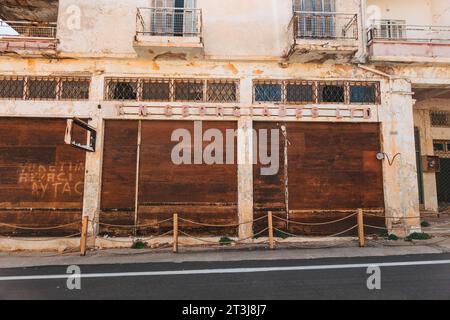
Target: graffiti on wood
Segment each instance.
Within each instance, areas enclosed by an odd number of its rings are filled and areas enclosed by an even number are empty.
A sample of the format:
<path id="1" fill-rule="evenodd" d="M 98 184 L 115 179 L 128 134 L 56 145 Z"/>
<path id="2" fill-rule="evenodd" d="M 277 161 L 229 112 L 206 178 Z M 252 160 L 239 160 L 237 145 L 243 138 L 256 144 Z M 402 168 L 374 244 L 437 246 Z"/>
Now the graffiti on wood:
<path id="1" fill-rule="evenodd" d="M 18 171 L 18 184 L 27 187 L 30 191 L 33 197 L 37 199 L 52 198 L 58 198 L 83 194 L 83 179 L 85 167 L 83 162 L 58 162 L 53 165 L 44 165 L 29 163 L 22 164 Z"/>

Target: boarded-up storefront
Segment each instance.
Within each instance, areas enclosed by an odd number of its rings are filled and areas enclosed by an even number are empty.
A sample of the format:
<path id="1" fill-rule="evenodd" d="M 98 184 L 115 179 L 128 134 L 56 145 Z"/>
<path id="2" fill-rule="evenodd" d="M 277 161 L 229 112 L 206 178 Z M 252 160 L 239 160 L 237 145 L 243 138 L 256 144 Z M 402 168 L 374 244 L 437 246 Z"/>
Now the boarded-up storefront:
<path id="1" fill-rule="evenodd" d="M 30 236 L 37 235 L 68 235 L 80 232 L 84 184 L 85 162 L 86 152 L 71 147 L 64 144 L 64 138 L 66 123 L 66 119 L 46 119 L 0 118 L 0 223 L 25 227 L 28 229 L 19 229 L 4 225 L 0 226 L 1 234 Z M 86 137 L 83 132 L 74 132 L 74 138 L 81 140 Z M 72 225 L 56 229 L 46 229 L 46 228 L 73 223 Z"/>
<path id="2" fill-rule="evenodd" d="M 276 215 L 293 222 L 280 225 L 281 220 L 274 219 L 280 229 L 299 235 L 331 235 L 347 229 L 356 224 L 356 217 L 334 224 L 321 224 L 342 218 L 361 208 L 380 213 L 380 218 L 366 216 L 366 223 L 373 225 L 384 225 L 382 214 L 384 206 L 382 171 L 382 163 L 376 159 L 376 154 L 381 151 L 379 124 L 331 123 L 267 123 L 263 122 L 254 124 L 254 129 L 280 127 L 280 169 L 277 175 L 263 177 L 259 173 L 260 164 L 255 166 L 254 179 L 254 199 L 256 212 L 273 210 Z M 318 225 L 300 225 L 295 222 L 309 223 Z"/>
<path id="3" fill-rule="evenodd" d="M 164 233 L 172 228 L 170 221 L 155 227 L 149 225 L 171 218 L 174 213 L 178 213 L 181 218 L 208 224 L 229 224 L 238 223 L 237 206 L 237 170 L 236 161 L 232 164 L 208 164 L 203 161 L 199 164 L 194 164 L 194 139 L 198 139 L 194 134 L 194 121 L 106 121 L 105 132 L 102 197 L 101 232 L 116 235 L 128 235 L 135 232 L 139 235 Z M 189 133 L 192 139 L 190 144 L 192 164 L 175 164 L 172 158 L 173 149 L 180 142 L 171 140 L 174 130 L 184 130 Z M 222 229 L 196 225 L 181 221 L 180 223 L 182 230 L 197 234 L 223 234 L 236 235 L 237 228 Z M 226 137 L 226 129 L 236 130 L 236 122 L 209 122 L 205 121 L 201 123 L 203 134 L 209 129 L 217 129 Z M 136 224 L 148 226 L 135 230 L 121 226 Z M 210 142 L 200 141 L 203 151 Z M 223 143 L 223 153 L 226 154 L 226 144 Z"/>

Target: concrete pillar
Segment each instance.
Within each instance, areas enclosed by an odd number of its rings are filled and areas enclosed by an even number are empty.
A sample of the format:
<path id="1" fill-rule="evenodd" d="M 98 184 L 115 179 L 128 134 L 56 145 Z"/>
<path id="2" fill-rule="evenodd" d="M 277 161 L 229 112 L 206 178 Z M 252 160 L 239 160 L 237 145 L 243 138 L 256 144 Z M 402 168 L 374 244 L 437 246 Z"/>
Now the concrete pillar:
<path id="1" fill-rule="evenodd" d="M 237 156 L 238 164 L 238 211 L 239 223 L 247 222 L 253 220 L 253 129 L 253 125 L 251 117 L 244 117 L 238 120 Z M 239 226 L 239 238 L 242 239 L 248 238 L 253 236 L 253 223 L 249 223 Z"/>
<path id="2" fill-rule="evenodd" d="M 383 83 L 383 104 L 380 111 L 380 120 L 382 124 L 382 130 L 383 152 L 393 161 L 390 165 L 387 157 L 383 162 L 383 174 L 384 192 L 387 223 L 390 232 L 402 237 L 416 231 L 420 232 L 419 204 L 414 134 L 414 130 L 413 109 L 414 101 L 411 94 L 411 84 L 404 80 L 393 80 L 389 83 Z"/>
<path id="3" fill-rule="evenodd" d="M 97 133 L 96 148 L 96 152 L 89 152 L 86 154 L 85 177 L 83 204 L 83 217 L 89 217 L 88 234 L 88 247 L 95 245 L 95 237 L 99 231 L 99 220 L 101 191 L 101 181 L 103 150 L 104 127 L 100 102 L 103 94 L 103 76 L 95 76 L 92 78 L 91 89 L 93 97 L 98 101 L 98 105 L 96 111 L 92 112 L 89 124 L 96 129 Z"/>

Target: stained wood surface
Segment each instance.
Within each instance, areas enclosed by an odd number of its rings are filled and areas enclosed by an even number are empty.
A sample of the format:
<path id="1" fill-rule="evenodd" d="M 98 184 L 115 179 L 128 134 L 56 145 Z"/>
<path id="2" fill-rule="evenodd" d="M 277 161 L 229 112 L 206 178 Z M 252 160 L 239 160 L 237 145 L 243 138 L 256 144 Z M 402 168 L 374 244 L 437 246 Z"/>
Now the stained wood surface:
<path id="1" fill-rule="evenodd" d="M 66 119 L 47 119 L 1 118 L 0 126 L 0 222 L 35 227 L 46 227 L 75 222 L 81 223 L 81 216 L 84 186 L 85 161 L 86 153 L 64 144 L 64 138 L 66 123 Z M 79 226 L 75 228 L 70 227 L 56 230 L 44 231 L 34 231 L 14 229 L 4 227 L 0 228 L 1 234 L 28 235 L 52 235 L 72 233 L 76 230 L 80 230 Z M 74 137 L 80 141 L 86 141 L 86 132 L 74 131 Z"/>
<path id="2" fill-rule="evenodd" d="M 173 132 L 178 129 L 188 130 L 192 138 L 191 152 L 193 157 L 194 121 L 142 121 L 139 173 L 139 193 L 138 224 L 152 224 L 172 217 L 173 213 L 179 213 L 181 230 L 195 234 L 236 234 L 236 228 L 227 229 L 211 228 L 183 223 L 183 218 L 210 224 L 228 224 L 237 223 L 237 168 L 236 161 L 232 164 L 174 164 L 171 157 L 173 148 L 180 142 L 171 140 Z M 134 211 L 138 121 L 129 121 L 123 126 L 122 122 L 106 121 L 101 222 L 120 225 L 126 224 L 130 225 L 134 224 Z M 226 137 L 225 129 L 236 129 L 236 122 L 202 122 L 202 133 L 209 129 L 217 129 Z M 155 227 L 151 227 L 137 230 L 140 235 L 161 233 L 171 229 L 171 223 Z M 122 236 L 128 234 L 133 230 L 103 226 L 101 232 Z M 202 142 L 203 150 L 210 142 Z M 226 144 L 224 143 L 223 151 L 226 155 Z"/>

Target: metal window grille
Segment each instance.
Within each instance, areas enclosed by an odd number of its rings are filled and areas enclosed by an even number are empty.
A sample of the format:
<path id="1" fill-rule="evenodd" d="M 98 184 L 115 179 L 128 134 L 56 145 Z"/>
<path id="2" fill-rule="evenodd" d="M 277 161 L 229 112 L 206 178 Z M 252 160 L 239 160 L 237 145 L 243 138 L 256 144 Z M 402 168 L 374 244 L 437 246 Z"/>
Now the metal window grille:
<path id="1" fill-rule="evenodd" d="M 316 91 L 314 87 L 314 82 L 302 81 L 295 81 L 291 82 L 287 82 L 285 87 L 286 93 L 286 103 L 314 103 L 316 100 Z"/>
<path id="2" fill-rule="evenodd" d="M 106 91 L 107 100 L 137 100 L 138 94 L 138 79 L 120 78 L 115 78 L 113 79 L 109 79 L 106 83 L 106 88 L 105 93 Z"/>
<path id="3" fill-rule="evenodd" d="M 61 100 L 88 100 L 90 91 L 90 79 L 68 78 L 63 78 L 61 81 Z"/>
<path id="4" fill-rule="evenodd" d="M 204 101 L 204 82 L 200 80 L 192 80 L 175 80 L 175 101 L 198 102 Z"/>
<path id="5" fill-rule="evenodd" d="M 282 82 L 276 81 L 259 81 L 254 84 L 254 98 L 255 102 L 284 102 L 283 91 L 283 86 Z"/>
<path id="6" fill-rule="evenodd" d="M 380 88 L 379 83 L 362 82 L 349 83 L 349 95 L 350 103 L 365 104 L 375 104 L 380 102 Z"/>
<path id="7" fill-rule="evenodd" d="M 345 103 L 346 89 L 345 85 L 342 83 L 337 83 L 332 82 L 328 83 L 323 83 L 319 84 L 319 102 L 328 103 Z"/>
<path id="8" fill-rule="evenodd" d="M 28 80 L 27 98 L 33 100 L 56 100 L 58 95 L 58 82 L 56 79 L 44 78 L 32 78 Z"/>
<path id="9" fill-rule="evenodd" d="M 142 81 L 142 101 L 170 101 L 171 93 L 173 86 L 171 82 L 167 80 L 148 79 Z"/>
<path id="10" fill-rule="evenodd" d="M 214 80 L 207 82 L 207 98 L 208 102 L 238 102 L 238 82 L 231 80 Z"/>
<path id="11" fill-rule="evenodd" d="M 0 99 L 22 99 L 24 94 L 25 83 L 25 79 L 21 77 L 10 77 L 12 78 L 8 78 L 0 79 Z"/>
<path id="12" fill-rule="evenodd" d="M 231 103 L 239 101 L 239 81 L 232 79 L 215 79 L 211 80 L 201 79 L 186 79 L 130 78 L 107 78 L 105 81 L 105 100 L 151 101 L 170 102 L 206 102 Z"/>
<path id="13" fill-rule="evenodd" d="M 450 112 L 444 111 L 432 111 L 431 113 L 430 111 L 431 122 L 431 126 L 436 127 L 450 127 Z"/>
<path id="14" fill-rule="evenodd" d="M 88 77 L 53 77 L 19 76 L 0 76 L 0 99 L 34 100 L 89 100 L 90 78 Z"/>
<path id="15" fill-rule="evenodd" d="M 284 80 L 255 80 L 253 86 L 253 102 L 268 102 L 294 104 L 320 103 L 373 104 L 379 104 L 381 99 L 380 86 L 378 82 L 323 81 Z"/>

